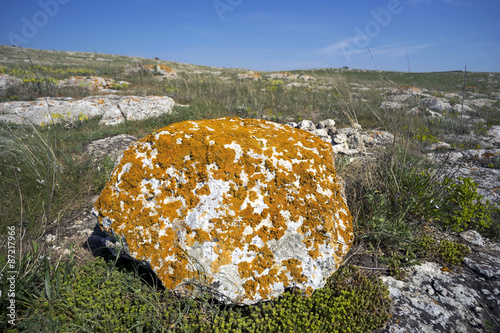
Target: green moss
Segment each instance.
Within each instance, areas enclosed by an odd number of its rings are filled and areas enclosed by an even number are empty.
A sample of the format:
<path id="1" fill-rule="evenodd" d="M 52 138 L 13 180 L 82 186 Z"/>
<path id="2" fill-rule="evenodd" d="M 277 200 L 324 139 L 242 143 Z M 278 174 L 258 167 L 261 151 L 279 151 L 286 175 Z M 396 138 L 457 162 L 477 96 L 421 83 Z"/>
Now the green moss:
<path id="1" fill-rule="evenodd" d="M 468 247 L 460 243 L 453 241 L 446 240 L 438 241 L 431 236 L 427 235 L 423 235 L 418 241 L 419 254 L 423 257 L 427 257 L 436 259 L 441 262 L 447 266 L 453 267 L 459 265 L 463 262 L 464 258 L 471 251 Z"/>
<path id="2" fill-rule="evenodd" d="M 299 293 L 293 292 L 287 292 L 278 300 L 262 303 L 254 307 L 238 308 L 223 311 L 213 322 L 196 322 L 192 327 L 193 331 L 208 332 L 369 332 L 382 326 L 389 319 L 388 311 L 389 301 L 387 287 L 379 282 L 376 278 L 370 278 L 353 266 L 344 266 L 335 273 L 324 288 L 315 291 L 311 297 L 307 297 Z"/>

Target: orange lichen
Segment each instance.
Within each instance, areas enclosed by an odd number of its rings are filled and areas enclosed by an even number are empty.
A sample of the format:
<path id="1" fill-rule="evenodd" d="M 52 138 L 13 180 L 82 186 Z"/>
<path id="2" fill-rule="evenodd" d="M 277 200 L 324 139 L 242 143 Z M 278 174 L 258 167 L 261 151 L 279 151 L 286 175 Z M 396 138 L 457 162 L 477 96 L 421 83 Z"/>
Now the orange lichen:
<path id="1" fill-rule="evenodd" d="M 224 265 L 236 265 L 245 293 L 242 299 L 251 299 L 257 292 L 264 299 L 271 297 L 271 286 L 280 282 L 286 286 L 305 283 L 307 279 L 301 262 L 293 257 L 278 261 L 268 245 L 283 238 L 288 230 L 288 223 L 302 221 L 296 232 L 303 237 L 302 243 L 311 259 L 323 258 L 322 249 L 330 246 L 336 254 L 335 264 L 339 265 L 352 241 L 351 215 L 341 195 L 342 187 L 337 181 L 331 145 L 307 132 L 261 120 L 224 118 L 215 120 L 188 121 L 167 126 L 133 144 L 127 151 L 95 205 L 102 226 L 104 216 L 111 222 L 107 231 L 126 240 L 130 251 L 137 260 L 148 260 L 166 288 L 173 288 L 194 275 L 193 266 L 187 258 L 186 247 L 208 245 L 215 257 L 205 268 L 208 275 L 218 273 Z M 234 255 L 235 251 L 247 251 L 245 255 Z"/>

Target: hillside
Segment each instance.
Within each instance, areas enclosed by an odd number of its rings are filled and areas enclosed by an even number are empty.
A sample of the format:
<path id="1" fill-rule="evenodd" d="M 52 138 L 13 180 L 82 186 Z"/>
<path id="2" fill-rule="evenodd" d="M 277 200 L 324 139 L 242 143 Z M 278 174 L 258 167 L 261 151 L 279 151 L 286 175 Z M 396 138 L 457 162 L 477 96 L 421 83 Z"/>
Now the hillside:
<path id="1" fill-rule="evenodd" d="M 1 272 L 14 271 L 16 293 L 15 328 L 2 311 L 0 328 L 12 332 L 37 329 L 70 331 L 127 329 L 135 324 L 147 331 L 228 331 L 262 332 L 269 330 L 333 331 L 331 323 L 340 331 L 422 332 L 421 327 L 428 331 L 496 332 L 500 327 L 497 309 L 500 304 L 500 209 L 500 74 L 458 71 L 425 73 L 391 72 L 334 68 L 265 72 L 246 69 L 208 67 L 161 60 L 94 53 L 52 51 L 0 46 L 0 152 L 1 216 L 0 233 L 11 237 L 0 240 L 3 249 L 15 248 L 16 265 L 9 268 L 11 257 L 0 256 Z M 346 199 L 354 221 L 354 243 L 343 268 L 334 273 L 327 285 L 308 299 L 296 290 L 280 299 L 256 306 L 223 306 L 204 291 L 192 299 L 163 290 L 152 273 L 111 255 L 106 263 L 93 257 L 102 251 L 91 246 L 97 220 L 90 212 L 126 147 L 165 126 L 186 120 L 214 119 L 223 117 L 266 119 L 311 132 L 334 146 L 336 171 L 345 181 Z M 5 308 L 13 298 L 2 292 L 0 303 Z M 9 280 L 1 280 L 2 291 L 10 289 Z"/>

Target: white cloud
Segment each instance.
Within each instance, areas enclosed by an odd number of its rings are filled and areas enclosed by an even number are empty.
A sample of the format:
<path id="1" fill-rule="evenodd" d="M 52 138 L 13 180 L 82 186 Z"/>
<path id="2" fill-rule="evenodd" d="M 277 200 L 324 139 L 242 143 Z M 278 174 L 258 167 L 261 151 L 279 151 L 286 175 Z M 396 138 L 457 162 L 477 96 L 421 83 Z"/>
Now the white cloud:
<path id="1" fill-rule="evenodd" d="M 327 46 L 318 50 L 317 49 L 317 53 L 324 54 L 329 54 L 333 55 L 342 53 L 342 51 L 351 46 L 355 42 L 355 38 L 353 37 L 349 37 L 351 38 L 346 38 L 340 41 L 333 44 Z"/>

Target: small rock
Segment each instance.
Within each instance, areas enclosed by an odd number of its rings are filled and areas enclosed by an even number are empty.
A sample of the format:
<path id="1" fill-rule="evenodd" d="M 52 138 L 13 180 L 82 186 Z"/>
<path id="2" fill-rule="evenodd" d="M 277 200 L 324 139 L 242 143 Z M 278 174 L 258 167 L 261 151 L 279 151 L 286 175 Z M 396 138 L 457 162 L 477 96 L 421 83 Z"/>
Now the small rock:
<path id="1" fill-rule="evenodd" d="M 297 128 L 311 132 L 316 130 L 316 127 L 314 123 L 310 120 L 303 120 L 298 123 Z"/>
<path id="2" fill-rule="evenodd" d="M 448 102 L 441 98 L 423 98 L 418 101 L 419 104 L 424 106 L 430 109 L 431 110 L 439 112 L 449 111 L 453 110 L 451 106 Z"/>
<path id="3" fill-rule="evenodd" d="M 382 131 L 372 130 L 367 132 L 367 133 L 363 135 L 363 139 L 365 143 L 365 145 L 373 147 L 374 146 L 382 146 L 392 144 L 394 141 L 394 135 L 386 131 Z"/>
<path id="4" fill-rule="evenodd" d="M 317 128 L 320 129 L 326 128 L 327 129 L 334 129 L 335 127 L 335 121 L 332 119 L 327 119 L 319 122 Z"/>
<path id="5" fill-rule="evenodd" d="M 329 134 L 328 130 L 324 128 L 320 128 L 322 129 L 317 129 L 310 132 L 318 136 L 323 140 L 326 142 L 331 143 L 332 143 L 332 139 Z"/>
<path id="6" fill-rule="evenodd" d="M 397 102 L 386 101 L 382 102 L 380 106 L 381 108 L 394 109 L 399 109 L 403 108 L 403 106 L 402 104 L 398 102 Z"/>
<path id="7" fill-rule="evenodd" d="M 46 237 L 45 242 L 49 244 L 54 242 L 56 238 L 56 236 L 52 234 L 48 234 Z"/>
<path id="8" fill-rule="evenodd" d="M 347 142 L 347 135 L 344 133 L 337 133 L 333 138 L 333 142 L 337 144 L 343 144 Z"/>

